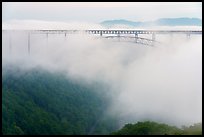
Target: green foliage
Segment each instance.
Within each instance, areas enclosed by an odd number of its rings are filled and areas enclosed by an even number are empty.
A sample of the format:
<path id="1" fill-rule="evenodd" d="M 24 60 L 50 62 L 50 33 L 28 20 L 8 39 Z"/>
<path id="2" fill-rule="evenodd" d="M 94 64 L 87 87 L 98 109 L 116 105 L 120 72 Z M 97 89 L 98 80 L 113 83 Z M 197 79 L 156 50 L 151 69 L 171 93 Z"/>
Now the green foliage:
<path id="1" fill-rule="evenodd" d="M 117 131 L 112 133 L 112 135 L 201 135 L 202 133 L 202 124 L 195 124 L 194 126 L 186 127 L 184 128 L 186 129 L 181 129 L 174 126 L 170 126 L 166 124 L 164 124 L 148 121 L 144 121 L 146 122 L 139 122 L 135 124 L 127 124 L 121 129 Z"/>
<path id="2" fill-rule="evenodd" d="M 184 126 L 183 127 L 183 134 L 188 135 L 202 135 L 202 123 L 197 123 L 188 127 Z"/>
<path id="3" fill-rule="evenodd" d="M 117 119 L 106 115 L 105 111 L 110 102 L 105 95 L 101 91 L 105 90 L 104 87 L 96 84 L 87 86 L 84 84 L 67 79 L 63 74 L 55 73 L 51 73 L 38 68 L 39 69 L 27 70 L 22 70 L 14 66 L 4 66 L 2 73 L 2 133 L 6 135 L 22 135 L 20 134 L 37 135 L 42 134 L 46 135 L 65 134 L 69 135 L 94 134 L 108 134 L 112 132 L 112 135 L 184 135 L 202 135 L 202 122 L 188 127 L 183 126 L 182 129 L 176 127 L 149 121 L 143 122 L 139 122 L 135 124 L 127 124 L 121 129 L 119 131 L 113 132 L 117 127 Z"/>
<path id="4" fill-rule="evenodd" d="M 77 82 L 71 81 L 61 74 L 51 73 L 42 70 L 36 69 L 28 71 L 22 71 L 18 68 L 14 66 L 8 66 L 3 68 L 2 85 L 2 130 L 3 134 L 27 134 L 32 135 L 45 134 L 43 135 L 52 134 L 107 134 L 114 130 L 116 125 L 110 125 L 109 122 L 113 119 L 105 115 L 104 110 L 106 110 L 107 105 L 105 96 L 96 91 L 103 90 L 96 86 L 92 87 L 85 86 Z"/>

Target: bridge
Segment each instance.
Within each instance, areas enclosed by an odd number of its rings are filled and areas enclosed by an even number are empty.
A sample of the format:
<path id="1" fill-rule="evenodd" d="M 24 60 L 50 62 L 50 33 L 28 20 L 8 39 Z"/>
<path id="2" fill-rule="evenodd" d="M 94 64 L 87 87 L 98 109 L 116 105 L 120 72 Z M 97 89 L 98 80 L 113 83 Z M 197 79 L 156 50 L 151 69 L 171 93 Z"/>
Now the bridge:
<path id="1" fill-rule="evenodd" d="M 156 41 L 156 34 L 171 34 L 169 35 L 178 34 L 184 34 L 188 37 L 186 38 L 190 38 L 190 35 L 198 34 L 202 34 L 202 31 L 196 30 L 36 30 L 32 32 L 35 33 L 39 33 L 43 34 L 43 33 L 48 35 L 49 34 L 62 34 L 62 32 L 65 36 L 68 34 L 86 33 L 89 34 L 97 34 L 101 36 L 105 36 L 105 38 L 122 38 L 135 39 L 136 44 L 137 43 L 140 43 L 146 45 L 154 45 L 154 44 Z M 145 34 L 152 35 L 152 38 L 150 39 L 143 38 L 138 36 L 142 34 Z M 127 36 L 122 36 L 125 34 Z M 113 36 L 110 36 L 111 35 Z"/>
<path id="2" fill-rule="evenodd" d="M 22 31 L 27 33 L 28 35 L 28 53 L 30 53 L 30 38 L 31 34 L 46 34 L 48 40 L 48 35 L 53 34 L 64 34 L 65 38 L 67 35 L 68 34 L 85 34 L 94 35 L 98 35 L 104 38 L 116 38 L 123 39 L 121 38 L 128 39 L 134 39 L 135 44 L 136 43 L 139 43 L 145 45 L 149 45 L 153 46 L 157 41 L 156 40 L 156 35 L 159 34 L 171 34 L 169 35 L 178 34 L 183 34 L 187 36 L 187 38 L 190 38 L 190 35 L 202 35 L 202 30 L 101 30 L 97 29 L 99 30 L 2 30 L 2 32 L 17 32 Z M 140 34 L 151 35 L 151 39 L 150 39 L 139 37 Z"/>

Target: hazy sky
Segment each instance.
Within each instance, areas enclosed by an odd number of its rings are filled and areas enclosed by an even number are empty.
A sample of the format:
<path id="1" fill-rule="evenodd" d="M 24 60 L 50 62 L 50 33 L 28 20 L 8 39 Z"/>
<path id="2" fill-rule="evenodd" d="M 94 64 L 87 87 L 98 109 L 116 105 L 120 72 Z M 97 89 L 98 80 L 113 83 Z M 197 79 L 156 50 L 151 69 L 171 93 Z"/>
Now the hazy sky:
<path id="1" fill-rule="evenodd" d="M 2 7 L 2 18 L 3 22 L 11 20 L 34 20 L 57 21 L 81 21 L 97 23 L 105 20 L 116 19 L 125 19 L 135 21 L 153 20 L 158 18 L 167 17 L 191 17 L 202 18 L 202 2 L 162 2 L 164 3 L 158 2 L 144 2 L 146 3 L 138 2 L 65 2 L 67 3 L 61 2 L 51 2 L 47 3 L 41 2 L 3 2 Z"/>

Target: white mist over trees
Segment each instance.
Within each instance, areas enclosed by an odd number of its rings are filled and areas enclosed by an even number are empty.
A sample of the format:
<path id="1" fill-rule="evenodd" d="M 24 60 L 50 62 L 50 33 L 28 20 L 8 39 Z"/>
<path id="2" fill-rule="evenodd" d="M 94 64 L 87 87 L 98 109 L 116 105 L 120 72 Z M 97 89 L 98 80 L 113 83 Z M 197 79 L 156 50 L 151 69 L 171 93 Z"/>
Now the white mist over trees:
<path id="1" fill-rule="evenodd" d="M 20 65 L 22 69 L 29 69 L 38 67 L 42 67 L 50 71 L 63 72 L 70 78 L 81 81 L 87 84 L 98 82 L 104 83 L 111 87 L 106 93 L 112 98 L 110 109 L 106 110 L 108 114 L 118 116 L 121 120 L 121 127 L 124 123 L 145 120 L 152 120 L 180 126 L 187 125 L 202 121 L 202 45 L 202 41 L 201 36 L 191 36 L 191 40 L 186 40 L 185 35 L 174 35 L 171 39 L 169 35 L 157 35 L 157 40 L 163 43 L 153 46 L 148 46 L 127 42 L 119 42 L 84 34 L 73 34 L 65 36 L 62 34 L 48 34 L 48 40 L 46 34 L 31 34 L 30 41 L 30 55 L 28 55 L 27 42 L 27 33 L 13 32 L 15 33 L 2 32 L 3 36 L 2 57 L 3 64 L 12 63 Z"/>

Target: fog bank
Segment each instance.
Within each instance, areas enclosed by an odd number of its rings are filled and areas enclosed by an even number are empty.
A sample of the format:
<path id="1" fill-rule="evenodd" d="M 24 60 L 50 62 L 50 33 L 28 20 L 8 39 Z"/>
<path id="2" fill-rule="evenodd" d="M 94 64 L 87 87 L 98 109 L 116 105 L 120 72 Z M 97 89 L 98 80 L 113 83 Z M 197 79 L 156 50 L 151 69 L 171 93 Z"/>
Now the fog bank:
<path id="1" fill-rule="evenodd" d="M 202 121 L 202 40 L 201 36 L 192 36 L 188 41 L 185 35 L 174 35 L 173 37 L 160 35 L 156 36 L 157 40 L 162 43 L 152 46 L 143 45 L 132 42 L 126 42 L 101 38 L 98 36 L 78 34 L 72 34 L 65 36 L 62 34 L 49 34 L 48 37 L 44 34 L 32 34 L 30 38 L 30 56 L 28 53 L 28 40 L 27 33 L 21 32 L 12 33 L 8 32 L 2 32 L 3 36 L 2 49 L 3 66 L 10 63 L 18 65 L 24 70 L 28 70 L 37 67 L 41 67 L 50 71 L 63 72 L 70 78 L 74 80 L 83 81 L 84 83 L 91 84 L 97 81 L 106 84 L 111 87 L 107 93 L 111 98 L 111 103 L 110 108 L 106 111 L 110 114 L 119 117 L 121 125 L 128 122 L 135 122 L 145 120 L 153 120 L 179 126 L 191 124 Z"/>

